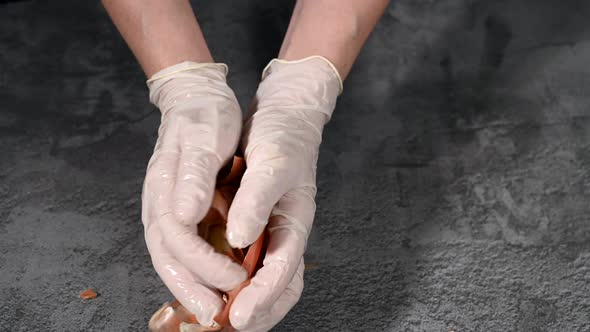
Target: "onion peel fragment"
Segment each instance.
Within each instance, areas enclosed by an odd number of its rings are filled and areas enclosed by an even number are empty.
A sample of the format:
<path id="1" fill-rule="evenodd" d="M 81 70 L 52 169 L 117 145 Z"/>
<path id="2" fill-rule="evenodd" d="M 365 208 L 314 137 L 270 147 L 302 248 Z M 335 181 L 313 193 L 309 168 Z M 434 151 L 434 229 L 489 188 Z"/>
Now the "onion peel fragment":
<path id="1" fill-rule="evenodd" d="M 94 299 L 99 295 L 91 288 L 89 288 L 79 294 L 80 298 L 84 300 Z"/>

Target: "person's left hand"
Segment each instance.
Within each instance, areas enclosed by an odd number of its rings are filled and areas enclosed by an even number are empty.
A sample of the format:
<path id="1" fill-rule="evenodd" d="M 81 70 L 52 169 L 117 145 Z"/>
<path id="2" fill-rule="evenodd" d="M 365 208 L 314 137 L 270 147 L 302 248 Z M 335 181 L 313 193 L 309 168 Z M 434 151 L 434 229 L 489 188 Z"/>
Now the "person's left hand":
<path id="1" fill-rule="evenodd" d="M 269 243 L 262 267 L 251 281 L 238 295 L 230 310 L 230 321 L 233 327 L 241 331 L 266 331 L 278 323 L 297 302 L 302 292 L 304 267 L 303 256 L 315 214 L 316 166 L 323 127 L 330 117 L 341 89 L 341 80 L 334 66 L 326 59 L 316 56 L 297 61 L 273 60 L 265 70 L 252 107 L 252 113 L 245 125 L 241 144 L 248 167 L 229 211 L 226 237 L 233 247 L 246 247 L 255 241 L 268 224 Z"/>

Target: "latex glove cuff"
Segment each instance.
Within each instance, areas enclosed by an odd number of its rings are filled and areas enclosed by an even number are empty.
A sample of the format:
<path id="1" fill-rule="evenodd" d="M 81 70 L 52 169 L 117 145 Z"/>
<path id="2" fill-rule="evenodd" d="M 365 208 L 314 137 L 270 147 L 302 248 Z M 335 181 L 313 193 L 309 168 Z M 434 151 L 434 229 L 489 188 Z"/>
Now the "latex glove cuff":
<path id="1" fill-rule="evenodd" d="M 158 107 L 163 114 L 167 113 L 171 107 L 175 107 L 184 100 L 188 100 L 199 95 L 209 98 L 208 94 L 224 95 L 233 96 L 233 92 L 227 86 L 226 78 L 228 71 L 227 65 L 222 63 L 200 63 L 189 61 L 185 61 L 165 68 L 157 72 L 145 82 L 149 90 L 149 98 L 152 103 Z M 174 84 L 166 84 L 169 82 L 174 80 Z"/>
<path id="2" fill-rule="evenodd" d="M 280 59 L 276 58 L 271 60 L 264 69 L 262 73 L 262 81 L 273 71 L 272 66 L 277 63 L 288 65 L 289 64 L 295 64 L 309 62 L 314 61 L 312 62 L 318 63 L 322 62 L 330 68 L 332 72 L 330 74 L 329 70 L 325 72 L 327 80 L 334 79 L 333 75 L 337 81 L 339 86 L 339 90 L 337 95 L 341 94 L 343 90 L 343 81 L 338 71 L 333 63 L 325 57 L 317 55 L 313 55 L 302 59 L 296 60 L 288 60 Z"/>

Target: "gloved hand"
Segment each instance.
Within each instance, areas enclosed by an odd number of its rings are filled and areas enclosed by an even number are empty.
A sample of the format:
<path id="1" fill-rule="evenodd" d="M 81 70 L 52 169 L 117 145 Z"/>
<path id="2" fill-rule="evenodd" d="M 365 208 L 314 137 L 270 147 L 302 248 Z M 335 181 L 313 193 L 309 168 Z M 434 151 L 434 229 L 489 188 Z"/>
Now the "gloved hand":
<path id="1" fill-rule="evenodd" d="M 223 308 L 224 303 L 217 289 L 228 291 L 236 287 L 247 278 L 246 271 L 226 256 L 215 252 L 211 246 L 198 236 L 196 224 L 204 218 L 211 204 L 217 174 L 220 169 L 235 153 L 241 132 L 242 116 L 236 97 L 226 83 L 227 66 L 220 64 L 202 64 L 191 62 L 184 62 L 159 71 L 147 81 L 150 92 L 150 101 L 158 107 L 162 114 L 158 138 L 153 155 L 149 162 L 142 195 L 142 219 L 145 229 L 145 239 L 156 271 L 175 297 L 205 325 L 212 325 L 214 316 Z"/>
<path id="2" fill-rule="evenodd" d="M 330 118 L 337 98 L 342 88 L 342 82 L 336 69 L 327 59 L 317 56 L 295 61 L 272 60 L 266 67 L 242 135 L 241 147 L 248 167 L 229 211 L 226 237 L 232 246 L 243 248 L 254 242 L 268 223 L 270 239 L 263 266 L 256 274 L 249 285 L 241 291 L 230 309 L 230 323 L 240 331 L 266 331 L 278 323 L 297 302 L 302 292 L 304 267 L 303 256 L 315 213 L 316 175 L 316 166 L 323 127 Z"/>

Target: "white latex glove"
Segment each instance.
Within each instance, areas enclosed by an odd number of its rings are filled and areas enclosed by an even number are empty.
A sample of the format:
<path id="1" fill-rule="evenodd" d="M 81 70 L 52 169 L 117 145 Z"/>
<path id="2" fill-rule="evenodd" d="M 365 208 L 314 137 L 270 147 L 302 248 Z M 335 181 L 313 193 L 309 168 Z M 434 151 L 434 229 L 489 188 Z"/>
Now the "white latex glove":
<path id="1" fill-rule="evenodd" d="M 159 135 L 153 155 L 149 162 L 142 195 L 142 220 L 145 227 L 145 239 L 156 271 L 175 297 L 205 325 L 212 325 L 214 316 L 223 308 L 224 303 L 217 289 L 228 291 L 236 287 L 247 278 L 246 271 L 226 256 L 215 252 L 207 242 L 197 235 L 196 224 L 204 218 L 211 204 L 217 174 L 223 164 L 231 158 L 236 150 L 241 131 L 242 115 L 234 93 L 226 83 L 227 66 L 220 64 L 202 64 L 191 62 L 183 62 L 160 71 L 147 81 L 150 92 L 150 101 L 158 107 L 162 114 Z"/>
<path id="2" fill-rule="evenodd" d="M 327 59 L 317 56 L 297 61 L 272 60 L 265 69 L 241 141 L 247 167 L 238 191 L 230 208 L 226 235 L 230 244 L 235 247 L 245 247 L 254 242 L 267 224 L 270 235 L 269 247 L 262 266 L 249 285 L 240 292 L 230 310 L 230 323 L 240 331 L 267 331 L 281 320 L 299 299 L 303 288 L 303 256 L 315 213 L 316 175 L 316 166 L 323 127 L 330 118 L 343 84 L 336 69 Z"/>

